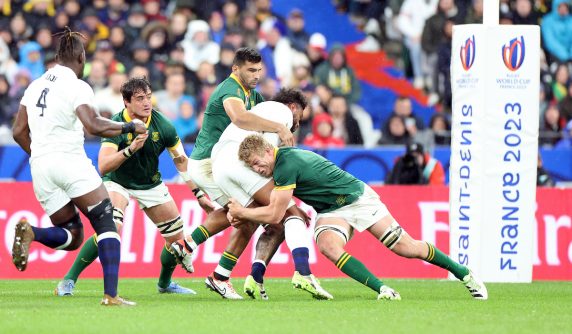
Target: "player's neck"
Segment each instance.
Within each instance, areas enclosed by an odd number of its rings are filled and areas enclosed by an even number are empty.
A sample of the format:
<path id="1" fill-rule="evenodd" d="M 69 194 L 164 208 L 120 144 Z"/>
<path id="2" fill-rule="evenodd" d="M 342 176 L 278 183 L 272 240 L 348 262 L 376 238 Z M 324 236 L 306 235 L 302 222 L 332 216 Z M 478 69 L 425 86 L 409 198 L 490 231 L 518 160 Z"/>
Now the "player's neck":
<path id="1" fill-rule="evenodd" d="M 151 116 L 144 117 L 138 116 L 136 115 L 128 109 L 126 110 L 128 115 L 131 120 L 137 119 L 143 122 L 143 123 L 147 123 L 148 119 Z"/>

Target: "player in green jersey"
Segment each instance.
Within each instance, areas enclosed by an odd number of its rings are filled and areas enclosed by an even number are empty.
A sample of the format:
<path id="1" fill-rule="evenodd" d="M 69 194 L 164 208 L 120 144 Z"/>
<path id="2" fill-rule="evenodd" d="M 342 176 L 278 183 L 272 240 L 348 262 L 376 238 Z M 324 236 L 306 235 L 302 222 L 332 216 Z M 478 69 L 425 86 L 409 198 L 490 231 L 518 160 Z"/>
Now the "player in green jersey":
<path id="1" fill-rule="evenodd" d="M 175 257 L 170 251 L 170 244 L 175 241 L 184 237 L 183 224 L 178 209 L 161 177 L 158 167 L 160 154 L 167 148 L 178 171 L 182 174 L 186 174 L 188 160 L 181 142 L 172 123 L 158 111 L 152 109 L 151 98 L 151 87 L 146 78 L 133 78 L 123 84 L 121 90 L 126 109 L 111 118 L 116 121 L 130 121 L 137 118 L 146 124 L 147 132 L 134 137 L 130 134 L 120 135 L 115 137 L 102 139 L 98 162 L 100 171 L 114 207 L 113 217 L 119 231 L 123 223 L 123 213 L 129 203 L 130 198 L 135 198 L 146 214 L 156 225 L 166 242 L 161 254 L 162 267 L 157 289 L 161 293 L 196 293 L 192 290 L 182 287 L 170 280 L 177 262 Z M 85 242 L 70 270 L 56 288 L 56 295 L 72 295 L 74 287 L 80 273 L 97 258 L 96 235 Z M 214 207 L 205 196 L 198 198 L 200 206 L 208 212 Z M 191 262 L 182 264 L 183 268 L 189 272 L 193 271 Z M 196 187 L 190 180 L 185 183 L 192 189 Z"/>
<path id="2" fill-rule="evenodd" d="M 200 196 L 203 191 L 207 193 L 211 200 L 219 203 L 223 208 L 215 211 L 208 216 L 205 222 L 188 237 L 172 246 L 180 261 L 185 261 L 197 244 L 205 241 L 208 237 L 217 233 L 228 227 L 228 223 L 225 206 L 228 200 L 224 193 L 214 181 L 212 174 L 211 152 L 224 130 L 232 123 L 242 129 L 277 133 L 284 145 L 291 146 L 295 143 L 293 135 L 285 125 L 265 119 L 247 111 L 264 100 L 255 89 L 258 83 L 262 69 L 262 58 L 256 49 L 246 47 L 238 49 L 235 54 L 231 75 L 221 83 L 217 87 L 209 99 L 204 115 L 203 123 L 189 161 L 189 175 L 198 188 L 193 190 L 194 194 Z M 205 282 L 210 289 L 219 293 L 225 291 L 222 297 L 240 299 L 240 295 L 236 294 L 229 280 L 229 276 L 239 256 L 247 245 L 253 232 L 259 226 L 255 224 L 245 224 L 232 231 L 229 243 L 213 275 L 209 276 Z M 259 251 L 257 257 L 269 260 L 284 239 L 284 230 L 282 224 L 269 227 L 260 238 L 257 247 Z"/>
<path id="3" fill-rule="evenodd" d="M 295 196 L 309 205 L 313 206 L 317 213 L 314 237 L 321 252 L 344 273 L 378 293 L 378 299 L 401 300 L 400 294 L 386 285 L 376 277 L 359 261 L 344 250 L 345 245 L 350 239 L 354 230 L 361 232 L 367 230 L 388 248 L 398 255 L 409 258 L 418 258 L 445 269 L 461 280 L 475 299 L 488 299 L 486 286 L 466 267 L 455 262 L 434 246 L 426 242 L 412 239 L 391 215 L 376 193 L 367 185 L 350 174 L 342 170 L 330 161 L 310 151 L 294 148 L 276 148 L 259 135 L 251 135 L 242 142 L 239 149 L 239 158 L 256 172 L 266 177 L 273 177 L 275 186 L 268 206 L 255 208 L 245 208 L 233 199 L 229 200 L 229 217 L 232 223 L 239 224 L 242 219 L 261 223 L 278 224 L 281 220 L 291 198 Z"/>

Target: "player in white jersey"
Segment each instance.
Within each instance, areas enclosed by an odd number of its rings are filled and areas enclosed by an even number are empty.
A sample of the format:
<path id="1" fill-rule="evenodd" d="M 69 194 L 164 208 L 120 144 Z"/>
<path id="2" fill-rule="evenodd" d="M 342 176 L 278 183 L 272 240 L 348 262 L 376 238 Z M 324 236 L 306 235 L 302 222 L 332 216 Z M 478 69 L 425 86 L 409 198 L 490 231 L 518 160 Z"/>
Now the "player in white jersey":
<path id="1" fill-rule="evenodd" d="M 81 79 L 85 63 L 84 37 L 66 27 L 60 37 L 56 59 L 58 64 L 30 84 L 22 98 L 13 128 L 14 139 L 30 156 L 31 171 L 35 195 L 54 225 L 49 228 L 36 228 L 23 219 L 17 224 L 12 252 L 13 262 L 21 272 L 26 269 L 31 241 L 37 241 L 53 249 L 75 250 L 83 243 L 83 228 L 77 208 L 88 218 L 98 236 L 98 248 L 104 276 L 104 295 L 101 305 L 136 305 L 117 295 L 118 272 L 120 256 L 120 239 L 113 221 L 111 202 L 99 175 L 83 148 L 84 138 L 83 127 L 92 134 L 105 137 L 113 137 L 123 133 L 146 133 L 145 124 L 139 120 L 126 123 L 112 121 L 100 116 L 94 108 L 94 93 L 90 86 Z"/>
<path id="2" fill-rule="evenodd" d="M 227 206 L 229 197 L 235 198 L 245 206 L 264 205 L 269 202 L 269 195 L 273 188 L 273 181 L 269 178 L 265 178 L 254 172 L 238 159 L 238 148 L 243 139 L 251 134 L 260 132 L 244 130 L 230 123 L 221 136 L 211 153 L 213 178 L 225 195 L 216 199 L 221 206 Z M 321 287 L 310 271 L 308 260 L 311 236 L 306 234 L 305 214 L 292 203 L 284 221 L 286 241 L 293 254 L 296 270 L 292 282 L 295 287 L 309 291 L 315 297 L 321 299 L 332 299 L 331 295 Z M 283 89 L 271 101 L 260 103 L 249 111 L 260 117 L 283 125 L 295 132 L 307 103 L 300 90 Z M 284 239 L 284 235 L 275 233 L 260 239 L 256 247 L 257 253 L 252 268 L 252 274 L 246 278 L 244 292 L 253 298 L 261 297 L 267 299 L 263 283 L 263 277 L 267 264 L 279 245 Z M 228 278 L 238 257 L 242 254 L 254 230 L 249 235 L 234 232 L 214 274 L 221 273 Z M 225 298 L 238 299 L 241 297 L 234 293 L 229 294 L 224 282 L 212 275 L 207 278 L 206 285 Z M 276 146 L 281 144 L 278 134 L 266 132 L 262 135 Z M 201 228 L 216 233 L 221 230 L 206 222 Z M 224 262 L 226 256 L 229 263 Z M 228 224 L 221 228 L 227 228 Z M 196 236 L 194 232 L 191 237 Z"/>

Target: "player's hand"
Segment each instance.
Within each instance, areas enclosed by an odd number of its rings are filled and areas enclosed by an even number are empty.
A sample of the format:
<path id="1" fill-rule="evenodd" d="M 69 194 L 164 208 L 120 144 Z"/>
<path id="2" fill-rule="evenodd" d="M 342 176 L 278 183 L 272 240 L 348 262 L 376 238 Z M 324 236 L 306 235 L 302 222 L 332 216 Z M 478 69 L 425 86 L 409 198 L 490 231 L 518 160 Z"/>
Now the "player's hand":
<path id="1" fill-rule="evenodd" d="M 228 206 L 227 204 L 228 208 L 227 218 L 229 218 L 229 221 L 232 225 L 233 221 L 237 221 L 240 214 L 240 210 L 244 207 L 233 198 L 230 198 L 229 201 Z"/>
<path id="2" fill-rule="evenodd" d="M 210 214 L 215 208 L 213 204 L 210 199 L 206 196 L 202 196 L 197 200 L 201 208 L 208 214 Z"/>
<path id="3" fill-rule="evenodd" d="M 145 134 L 147 133 L 147 129 L 145 125 L 141 120 L 137 119 L 133 119 L 132 121 L 135 126 L 135 133 L 138 134 Z"/>
<path id="4" fill-rule="evenodd" d="M 294 140 L 294 136 L 290 130 L 286 127 L 282 126 L 280 131 L 278 133 L 279 136 L 281 141 L 281 145 L 284 146 L 294 146 L 295 141 Z"/>
<path id="5" fill-rule="evenodd" d="M 133 153 L 134 153 L 143 147 L 143 146 L 145 142 L 148 137 L 148 133 L 144 133 L 142 134 L 138 134 L 137 136 L 132 142 L 129 147 L 130 151 Z"/>

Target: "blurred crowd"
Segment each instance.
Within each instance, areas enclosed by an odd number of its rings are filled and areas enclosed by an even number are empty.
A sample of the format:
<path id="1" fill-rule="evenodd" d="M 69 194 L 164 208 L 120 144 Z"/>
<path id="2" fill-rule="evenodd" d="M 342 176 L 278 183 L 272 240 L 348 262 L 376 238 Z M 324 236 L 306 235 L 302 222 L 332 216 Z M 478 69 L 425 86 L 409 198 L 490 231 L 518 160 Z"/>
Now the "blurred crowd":
<path id="1" fill-rule="evenodd" d="M 411 80 L 414 87 L 425 92 L 437 111 L 426 124 L 415 112 L 411 97 L 401 96 L 392 102 L 393 111 L 382 124 L 373 124 L 371 116 L 377 110 L 365 110 L 360 106 L 361 88 L 354 71 L 348 64 L 344 46 L 328 39 L 319 32 L 309 34 L 305 29 L 305 8 L 293 9 L 284 17 L 272 12 L 271 0 L 19 0 L 0 0 L 0 144 L 11 137 L 10 126 L 26 86 L 55 63 L 56 33 L 68 26 L 86 36 L 87 63 L 83 79 L 94 88 L 98 110 L 108 117 L 124 108 L 119 86 L 130 76 L 147 76 L 152 84 L 155 107 L 173 121 L 181 138 L 186 142 L 193 142 L 200 129 L 206 102 L 216 86 L 230 74 L 234 51 L 243 45 L 259 48 L 263 59 L 264 73 L 258 89 L 267 100 L 282 87 L 300 88 L 310 101 L 297 134 L 298 143 L 320 148 L 327 147 L 397 145 L 419 142 L 429 149 L 435 145 L 450 145 L 450 121 L 451 95 L 449 66 L 451 57 L 451 31 L 454 24 L 477 23 L 482 21 L 483 5 L 481 0 L 331 0 L 338 11 L 349 15 L 352 22 L 368 36 L 356 46 L 359 52 L 385 51 Z M 544 53 L 541 62 L 541 146 L 572 147 L 572 86 L 570 78 L 570 61 L 572 57 L 572 18 L 568 0 L 501 0 L 501 24 L 541 24 Z"/>

